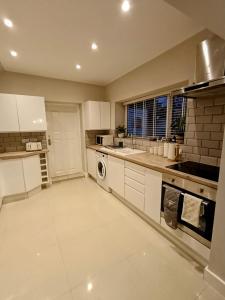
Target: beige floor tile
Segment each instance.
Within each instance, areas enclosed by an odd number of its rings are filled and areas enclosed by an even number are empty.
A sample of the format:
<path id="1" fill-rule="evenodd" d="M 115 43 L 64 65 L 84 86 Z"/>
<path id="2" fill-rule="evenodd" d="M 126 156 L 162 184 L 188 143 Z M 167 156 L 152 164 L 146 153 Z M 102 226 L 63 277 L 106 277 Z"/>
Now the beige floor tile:
<path id="1" fill-rule="evenodd" d="M 3 206 L 0 216 L 0 300 L 80 300 L 84 299 L 103 300 L 146 300 L 150 299 L 155 300 L 167 299 L 176 300 L 194 300 L 203 283 L 201 267 L 188 257 L 131 211 L 112 195 L 106 192 L 92 180 L 88 178 L 67 181 L 56 184 L 29 199 Z M 203 293 L 199 299 L 209 300 Z"/>

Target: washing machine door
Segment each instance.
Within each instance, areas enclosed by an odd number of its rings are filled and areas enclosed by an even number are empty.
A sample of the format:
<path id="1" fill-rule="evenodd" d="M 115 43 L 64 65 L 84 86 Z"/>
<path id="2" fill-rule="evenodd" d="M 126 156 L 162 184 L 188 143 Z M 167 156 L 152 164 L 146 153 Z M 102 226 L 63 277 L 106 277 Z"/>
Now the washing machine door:
<path id="1" fill-rule="evenodd" d="M 98 177 L 102 180 L 106 177 L 106 167 L 105 163 L 103 159 L 99 159 L 97 162 L 97 173 Z"/>

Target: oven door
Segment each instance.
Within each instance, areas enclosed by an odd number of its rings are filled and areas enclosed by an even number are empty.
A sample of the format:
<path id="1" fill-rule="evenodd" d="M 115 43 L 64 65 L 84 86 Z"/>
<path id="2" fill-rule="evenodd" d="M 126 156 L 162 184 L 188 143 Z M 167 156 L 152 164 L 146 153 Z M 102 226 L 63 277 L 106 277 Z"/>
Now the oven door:
<path id="1" fill-rule="evenodd" d="M 179 230 L 180 229 L 193 237 L 198 240 L 202 243 L 208 246 L 209 246 L 212 238 L 213 224 L 214 220 L 215 206 L 215 202 L 199 196 L 182 189 L 176 187 L 167 183 L 163 183 L 162 192 L 161 208 L 162 214 L 164 211 L 164 203 L 165 189 L 164 184 L 169 185 L 174 188 L 175 188 L 181 192 L 178 205 L 178 212 L 177 217 Z M 186 193 L 202 199 L 201 209 L 200 224 L 199 228 L 196 227 L 187 222 L 183 221 L 181 218 L 183 207 L 184 193 Z M 205 240 L 206 242 L 203 241 Z"/>

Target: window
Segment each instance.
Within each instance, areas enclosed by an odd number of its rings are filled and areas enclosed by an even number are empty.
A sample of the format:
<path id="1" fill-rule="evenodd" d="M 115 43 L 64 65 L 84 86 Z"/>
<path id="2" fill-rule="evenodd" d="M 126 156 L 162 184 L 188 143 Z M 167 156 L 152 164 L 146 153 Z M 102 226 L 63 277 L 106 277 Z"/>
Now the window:
<path id="1" fill-rule="evenodd" d="M 184 133 L 185 129 L 186 112 L 187 104 L 187 100 L 185 97 L 179 96 L 174 96 L 172 102 L 172 110 L 171 129 L 171 135 L 173 135 L 179 133 L 181 134 Z"/>
<path id="2" fill-rule="evenodd" d="M 175 97 L 172 99 L 171 108 L 168 112 L 169 102 L 169 97 L 166 95 L 154 98 L 130 104 L 127 105 L 127 131 L 128 135 L 134 135 L 140 137 L 166 137 L 168 133 L 174 134 L 174 126 L 172 127 L 171 125 L 176 123 L 178 119 L 183 118 L 185 121 L 186 113 L 186 106 L 187 100 L 183 97 Z M 168 113 L 172 117 L 168 119 Z M 171 120 L 171 122 L 168 121 Z"/>

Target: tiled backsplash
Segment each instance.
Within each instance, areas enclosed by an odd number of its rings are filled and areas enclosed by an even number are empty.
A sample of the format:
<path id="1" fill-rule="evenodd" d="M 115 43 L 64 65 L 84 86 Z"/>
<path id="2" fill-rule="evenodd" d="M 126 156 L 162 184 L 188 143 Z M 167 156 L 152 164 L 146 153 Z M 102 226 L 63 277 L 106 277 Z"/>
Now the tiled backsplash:
<path id="1" fill-rule="evenodd" d="M 220 160 L 222 148 L 224 127 L 225 121 L 225 97 L 221 97 L 219 98 L 210 98 L 188 99 L 187 115 L 185 136 L 183 150 L 183 158 L 186 159 L 213 165 L 220 165 Z"/>
<path id="2" fill-rule="evenodd" d="M 43 149 L 47 149 L 46 133 L 44 132 L 30 132 L 28 133 L 0 133 L 0 152 L 7 152 L 24 151 L 25 149 L 25 139 L 26 141 L 27 142 L 42 142 L 42 145 Z"/>

